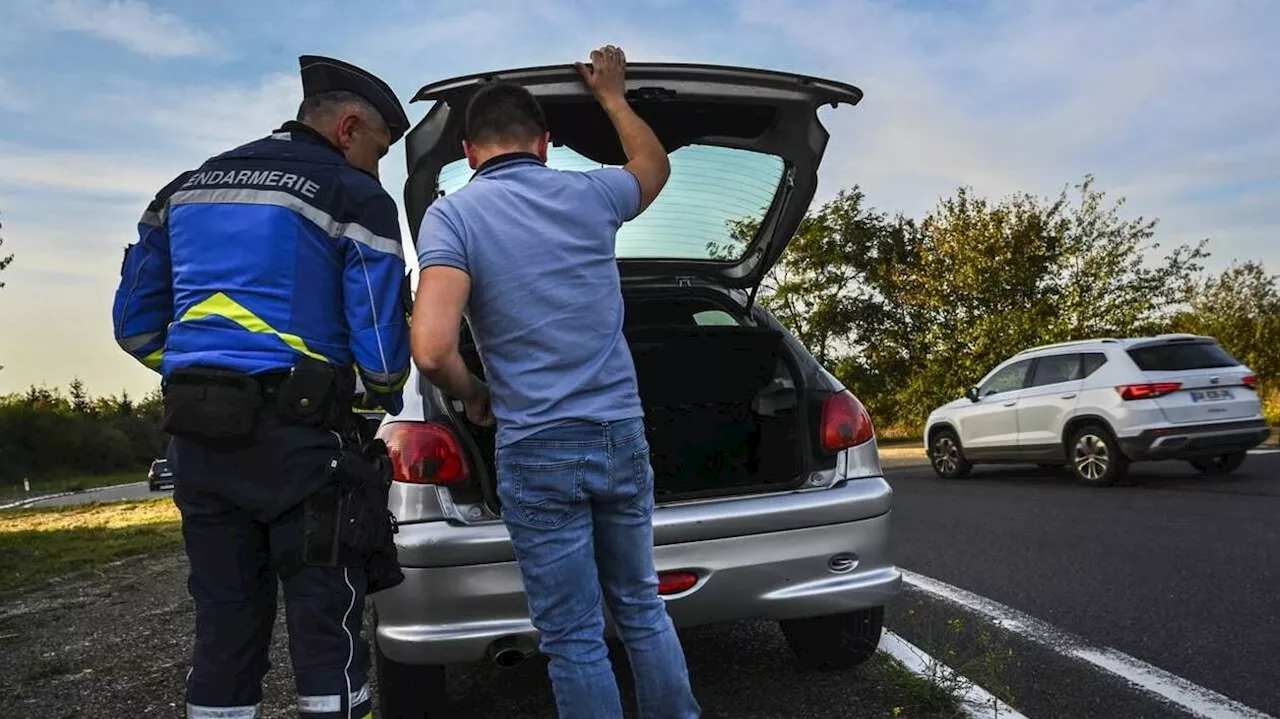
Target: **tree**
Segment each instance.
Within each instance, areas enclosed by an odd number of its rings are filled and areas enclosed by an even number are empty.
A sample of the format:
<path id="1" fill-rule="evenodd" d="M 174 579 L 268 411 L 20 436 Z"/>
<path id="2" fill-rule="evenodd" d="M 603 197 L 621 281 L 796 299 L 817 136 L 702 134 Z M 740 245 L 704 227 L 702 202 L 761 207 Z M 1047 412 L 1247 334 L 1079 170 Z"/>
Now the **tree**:
<path id="1" fill-rule="evenodd" d="M 993 202 L 962 187 L 920 222 L 886 216 L 867 208 L 858 187 L 843 193 L 808 216 L 762 290 L 761 301 L 866 403 L 879 424 L 918 426 L 930 409 L 958 396 L 997 363 L 1025 347 L 1056 341 L 1145 332 L 1167 325 L 1173 309 L 1188 299 L 1205 246 L 1181 246 L 1162 257 L 1155 254 L 1154 221 L 1119 217 L 1121 202 L 1109 203 L 1086 176 L 1073 203 L 1065 188 L 1057 198 L 1045 199 L 1022 193 Z M 739 237 L 753 228 L 743 224 L 735 228 Z"/>
<path id="2" fill-rule="evenodd" d="M 1173 324 L 1175 331 L 1213 336 L 1238 359 L 1256 372 L 1263 380 L 1280 381 L 1280 276 L 1268 274 L 1262 263 L 1246 262 L 1241 264 L 1234 263 L 1220 274 L 1203 279 L 1194 286 L 1188 310 L 1178 315 Z"/>
<path id="3" fill-rule="evenodd" d="M 73 410 L 79 415 L 84 416 L 90 416 L 95 414 L 95 410 L 82 381 L 78 377 L 73 379 L 69 386 L 69 397 L 71 401 Z"/>
<path id="4" fill-rule="evenodd" d="M 126 390 L 122 390 L 120 397 L 115 400 L 115 414 L 120 417 L 126 417 L 132 415 L 134 411 L 134 403 Z"/>
<path id="5" fill-rule="evenodd" d="M 863 192 L 856 185 L 806 217 L 793 237 L 784 258 L 764 280 L 759 298 L 823 364 L 835 362 L 860 343 L 858 339 L 889 321 L 887 293 L 892 296 L 897 264 L 907 256 L 907 246 L 918 234 L 912 222 L 899 217 L 893 220 L 866 207 Z M 755 223 L 737 223 L 733 234 L 744 242 L 756 233 Z"/>

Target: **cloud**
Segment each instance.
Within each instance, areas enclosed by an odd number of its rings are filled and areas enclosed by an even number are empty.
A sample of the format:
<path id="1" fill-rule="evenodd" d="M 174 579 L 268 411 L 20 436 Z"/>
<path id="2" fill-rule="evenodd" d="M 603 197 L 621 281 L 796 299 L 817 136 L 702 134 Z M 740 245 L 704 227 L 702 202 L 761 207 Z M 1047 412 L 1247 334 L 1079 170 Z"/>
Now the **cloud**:
<path id="1" fill-rule="evenodd" d="M 65 30 L 81 32 L 118 43 L 137 53 L 155 57 L 179 57 L 209 55 L 217 51 L 217 42 L 207 33 L 191 27 L 177 16 L 154 8 L 142 0 L 54 0 L 48 7 L 51 18 L 58 27 Z"/>
<path id="2" fill-rule="evenodd" d="M 896 0 L 724 0 L 706 5 L 652 0 L 609 6 L 554 0 L 534 4 L 499 0 L 439 0 L 427 14 L 416 1 L 394 0 L 376 14 L 350 16 L 348 3 L 308 3 L 305 9 L 219 5 L 208 32 L 139 0 L 57 0 L 52 11 L 32 0 L 33 30 L 0 25 L 0 54 L 46 58 L 4 70 L 16 88 L 0 79 L 0 103 L 18 103 L 29 115 L 0 114 L 0 209 L 5 211 L 6 248 L 19 255 L 0 294 L 0 324 L 30 342 L 3 347 L 0 391 L 43 379 L 60 385 L 79 372 L 93 387 L 143 389 L 155 379 L 113 347 L 107 310 L 123 247 L 145 202 L 173 176 L 210 156 L 270 131 L 295 113 L 301 93 L 296 73 L 259 75 L 263 68 L 292 69 L 292 55 L 315 51 L 348 59 L 380 74 L 405 98 L 425 82 L 488 69 L 572 61 L 603 42 L 621 44 L 636 61 L 707 62 L 782 69 L 852 82 L 868 93 L 859 107 L 820 110 L 831 135 L 822 172 L 819 201 L 856 182 L 877 208 L 921 215 L 963 183 L 990 197 L 1023 190 L 1050 196 L 1092 172 L 1102 190 L 1129 198 L 1121 213 L 1161 218 L 1156 237 L 1165 247 L 1211 237 L 1212 267 L 1227 265 L 1233 257 L 1261 258 L 1280 271 L 1280 95 L 1267 91 L 1280 65 L 1267 32 L 1280 21 L 1280 9 L 1270 0 L 1164 2 L 1160 0 L 1049 2 L 904 3 Z M 170 57 L 217 54 L 216 37 L 237 39 L 245 63 L 222 64 L 195 78 L 170 64 L 115 58 L 90 66 L 76 59 L 78 35 L 47 34 L 50 15 L 64 28 L 119 42 L 143 55 Z M 398 202 L 405 174 L 402 144 L 382 163 L 383 184 Z M 407 107 L 412 117 L 426 112 L 425 104 Z"/>
<path id="3" fill-rule="evenodd" d="M 66 193 L 149 198 L 182 170 L 174 166 L 171 171 L 162 166 L 150 163 L 143 158 L 121 154 L 81 153 L 66 151 L 52 151 L 31 150 L 0 144 L 0 187 L 31 189 L 35 187 Z"/>
<path id="4" fill-rule="evenodd" d="M 147 97 L 152 100 L 141 114 L 141 119 L 160 131 L 167 140 L 209 154 L 225 151 L 255 138 L 266 136 L 285 121 L 294 117 L 302 98 L 300 79 L 295 75 L 274 74 L 249 83 L 207 86 L 173 85 L 168 86 L 140 85 L 128 94 L 118 96 L 112 101 L 123 109 L 131 105 L 137 107 L 139 98 Z"/>
<path id="5" fill-rule="evenodd" d="M 6 78 L 0 75 L 0 111 L 25 114 L 31 112 L 34 108 L 34 104 L 28 95 L 17 88 Z"/>
<path id="6" fill-rule="evenodd" d="M 1093 172 L 1100 188 L 1128 198 L 1125 214 L 1161 217 L 1158 239 L 1213 237 L 1214 266 L 1227 264 L 1233 255 L 1258 252 L 1256 238 L 1273 226 L 1263 212 L 1241 212 L 1240 199 L 1224 189 L 1243 183 L 1270 184 L 1272 201 L 1280 204 L 1280 127 L 1269 120 L 1280 114 L 1280 95 L 1262 92 L 1280 66 L 1267 31 L 1279 18 L 1273 3 L 1233 2 L 1231 13 L 1214 3 L 988 3 L 983 10 L 966 4 L 966 12 L 894 3 L 785 0 L 747 0 L 738 6 L 738 22 L 753 33 L 772 32 L 781 44 L 807 49 L 816 73 L 855 83 L 867 92 L 862 105 L 823 114 L 832 135 L 823 172 L 824 195 L 857 182 L 882 209 L 921 214 L 961 184 L 996 197 L 1019 189 L 1049 195 Z"/>

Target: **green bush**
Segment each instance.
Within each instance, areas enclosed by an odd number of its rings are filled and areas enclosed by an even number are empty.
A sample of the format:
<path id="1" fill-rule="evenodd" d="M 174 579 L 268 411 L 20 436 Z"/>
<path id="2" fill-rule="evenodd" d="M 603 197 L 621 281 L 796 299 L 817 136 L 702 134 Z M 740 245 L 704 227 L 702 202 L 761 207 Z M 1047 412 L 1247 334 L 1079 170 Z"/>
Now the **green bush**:
<path id="1" fill-rule="evenodd" d="M 127 396 L 89 398 L 78 381 L 73 383 L 68 397 L 59 391 L 33 387 L 24 393 L 0 396 L 0 485 L 15 485 L 24 478 L 37 479 L 76 475 L 100 475 L 140 469 L 162 454 L 168 440 L 159 428 L 159 396 L 155 392 L 136 403 Z"/>

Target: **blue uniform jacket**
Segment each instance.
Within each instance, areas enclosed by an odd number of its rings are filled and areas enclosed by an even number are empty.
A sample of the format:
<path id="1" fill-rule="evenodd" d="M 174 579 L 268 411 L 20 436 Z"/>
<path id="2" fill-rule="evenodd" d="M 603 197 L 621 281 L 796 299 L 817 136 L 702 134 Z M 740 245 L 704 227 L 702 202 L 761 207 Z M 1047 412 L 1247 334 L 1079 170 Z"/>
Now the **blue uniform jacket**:
<path id="1" fill-rule="evenodd" d="M 343 367 L 355 366 L 363 385 L 393 415 L 402 408 L 400 391 L 409 373 L 409 333 L 402 293 L 406 272 L 396 207 L 377 179 L 349 164 L 335 146 L 306 126 L 292 121 L 273 134 L 210 159 L 197 170 L 183 173 L 157 194 L 138 224 L 139 241 L 126 248 L 113 310 L 116 342 L 127 352 L 164 376 L 185 366 L 209 366 L 257 374 L 288 369 L 304 354 Z"/>

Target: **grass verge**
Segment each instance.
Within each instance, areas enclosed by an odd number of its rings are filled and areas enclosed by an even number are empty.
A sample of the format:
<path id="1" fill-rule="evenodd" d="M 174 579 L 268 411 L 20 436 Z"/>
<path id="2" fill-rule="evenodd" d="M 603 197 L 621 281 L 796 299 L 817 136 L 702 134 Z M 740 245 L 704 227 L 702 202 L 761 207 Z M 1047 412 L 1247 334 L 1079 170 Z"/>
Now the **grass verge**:
<path id="1" fill-rule="evenodd" d="M 914 673 L 895 658 L 881 652 L 868 662 L 870 668 L 884 683 L 891 701 L 890 715 L 894 717 L 928 717 L 957 718 L 965 716 L 959 697 L 959 693 L 941 683 Z"/>
<path id="2" fill-rule="evenodd" d="M 102 475 L 91 475 L 30 480 L 31 492 L 25 492 L 21 484 L 0 487 L 0 502 L 21 500 L 25 497 L 72 491 L 80 491 L 96 488 L 146 481 L 146 469 L 125 472 Z"/>
<path id="3" fill-rule="evenodd" d="M 1011 683 L 1011 673 L 1018 660 L 1004 636 L 979 622 L 972 623 L 929 606 L 926 602 L 918 600 L 904 606 L 896 606 L 888 618 L 901 628 L 909 628 L 910 642 L 935 660 L 924 676 L 911 675 L 929 686 L 928 691 L 952 697 L 958 708 L 970 685 L 977 685 L 1000 701 L 1016 707 L 1016 699 Z"/>
<path id="4" fill-rule="evenodd" d="M 882 446 L 905 445 L 918 445 L 922 443 L 923 439 L 921 427 L 903 426 L 876 427 L 876 440 Z"/>
<path id="5" fill-rule="evenodd" d="M 123 558 L 175 545 L 181 542 L 180 515 L 170 498 L 133 502 L 97 503 L 64 507 L 10 510 L 0 514 L 0 593 L 7 593 L 73 572 L 94 569 Z"/>

